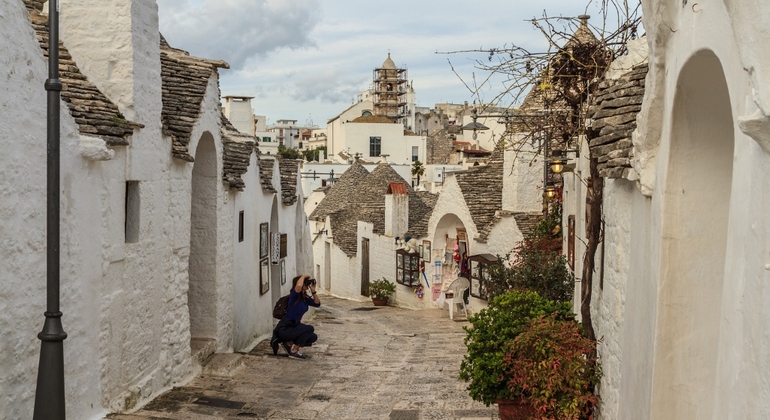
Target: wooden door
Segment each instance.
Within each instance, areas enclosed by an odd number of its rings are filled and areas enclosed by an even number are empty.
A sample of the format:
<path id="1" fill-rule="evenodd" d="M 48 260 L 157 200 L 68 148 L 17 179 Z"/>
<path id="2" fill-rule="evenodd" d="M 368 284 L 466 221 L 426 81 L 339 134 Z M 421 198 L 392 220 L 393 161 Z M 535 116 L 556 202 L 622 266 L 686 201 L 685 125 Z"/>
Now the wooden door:
<path id="1" fill-rule="evenodd" d="M 368 292 L 370 280 L 369 274 L 369 260 L 370 256 L 369 239 L 367 238 L 363 238 L 361 246 L 362 250 L 361 255 L 361 294 L 367 296 Z"/>

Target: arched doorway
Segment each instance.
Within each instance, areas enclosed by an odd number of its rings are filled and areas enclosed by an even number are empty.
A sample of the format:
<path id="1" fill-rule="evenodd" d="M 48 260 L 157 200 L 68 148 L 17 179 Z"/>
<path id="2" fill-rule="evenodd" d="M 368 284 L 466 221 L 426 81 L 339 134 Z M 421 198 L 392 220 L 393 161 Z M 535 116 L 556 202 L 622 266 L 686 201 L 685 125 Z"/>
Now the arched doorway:
<path id="1" fill-rule="evenodd" d="M 440 269 L 441 271 L 437 273 L 438 267 L 434 265 L 433 279 L 431 283 L 436 281 L 436 275 L 440 275 L 440 278 L 443 283 L 453 280 L 459 273 L 459 261 L 455 261 L 453 257 L 455 253 L 461 256 L 465 254 L 470 255 L 470 249 L 465 226 L 460 218 L 454 214 L 449 213 L 442 216 L 438 222 L 434 231 L 434 236 L 431 253 L 432 253 L 431 260 L 435 261 L 437 255 L 439 255 L 442 262 Z"/>
<path id="2" fill-rule="evenodd" d="M 217 186 L 219 182 L 217 167 L 216 151 L 213 136 L 207 131 L 200 139 L 196 150 L 192 173 L 191 188 L 190 243 L 190 252 L 188 268 L 189 285 L 188 296 L 188 306 L 190 313 L 190 328 L 191 338 L 215 339 L 217 330 L 216 286 L 217 216 Z"/>
<path id="3" fill-rule="evenodd" d="M 711 51 L 702 51 L 693 56 L 684 66 L 679 77 L 672 113 L 669 160 L 663 200 L 661 263 L 654 363 L 652 419 L 699 419 L 712 418 L 718 350 L 720 317 L 724 278 L 733 167 L 734 129 L 728 89 L 721 64 Z"/>

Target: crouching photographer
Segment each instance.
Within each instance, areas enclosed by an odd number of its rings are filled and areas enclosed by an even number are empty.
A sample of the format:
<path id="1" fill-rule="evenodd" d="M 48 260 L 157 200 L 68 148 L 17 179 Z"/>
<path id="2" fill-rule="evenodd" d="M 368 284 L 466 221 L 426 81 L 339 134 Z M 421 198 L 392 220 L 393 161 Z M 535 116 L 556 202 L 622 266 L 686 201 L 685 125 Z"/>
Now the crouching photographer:
<path id="1" fill-rule="evenodd" d="M 304 347 L 311 346 L 318 338 L 314 331 L 314 327 L 300 322 L 310 306 L 320 307 L 320 300 L 316 290 L 316 280 L 305 274 L 293 278 L 288 303 L 288 310 L 273 331 L 273 336 L 270 343 L 274 354 L 276 354 L 280 343 L 291 358 L 304 359 L 307 357 L 300 351 Z"/>

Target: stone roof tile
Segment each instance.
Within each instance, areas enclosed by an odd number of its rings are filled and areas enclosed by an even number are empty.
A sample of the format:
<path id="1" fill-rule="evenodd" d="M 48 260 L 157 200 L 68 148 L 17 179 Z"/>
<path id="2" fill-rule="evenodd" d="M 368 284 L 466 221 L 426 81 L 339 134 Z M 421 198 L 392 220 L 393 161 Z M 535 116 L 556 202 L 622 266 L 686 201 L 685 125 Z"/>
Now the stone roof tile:
<path id="1" fill-rule="evenodd" d="M 648 69 L 648 64 L 643 64 L 633 68 L 627 73 L 615 80 L 606 80 L 600 83 L 599 87 L 589 107 L 588 116 L 591 122 L 587 135 L 592 154 L 597 158 L 599 163 L 598 167 L 600 176 L 610 178 L 630 178 L 634 170 L 632 166 L 633 154 L 632 134 L 636 127 L 636 117 L 640 110 L 644 94 L 644 82 Z"/>
<path id="2" fill-rule="evenodd" d="M 486 240 L 492 227 L 499 218 L 496 213 L 502 210 L 502 191 L 504 163 L 502 151 L 498 148 L 493 153 L 486 166 L 472 167 L 466 170 L 455 172 L 455 176 L 469 210 L 480 240 Z"/>
<path id="3" fill-rule="evenodd" d="M 246 134 L 240 133 L 222 113 L 221 115 L 221 128 L 223 147 L 223 179 L 230 187 L 240 191 L 244 190 L 245 184 L 241 176 L 247 172 L 250 162 L 251 153 L 255 150 L 257 144 L 254 137 Z"/>
<path id="4" fill-rule="evenodd" d="M 59 42 L 59 77 L 62 85 L 61 98 L 67 105 L 70 114 L 74 119 L 81 134 L 101 138 L 110 146 L 125 146 L 129 144 L 128 137 L 133 134 L 133 129 L 143 127 L 142 125 L 128 120 L 121 114 L 117 106 L 109 99 L 82 73 L 62 42 Z M 48 29 L 48 17 L 38 13 L 42 6 L 38 9 L 35 2 L 25 2 L 30 13 L 30 19 L 40 45 L 47 59 L 48 53 L 49 34 Z"/>
<path id="5" fill-rule="evenodd" d="M 327 194 L 311 214 L 309 218 L 315 220 L 325 220 L 326 216 L 345 207 L 349 202 L 349 194 L 354 191 L 358 184 L 369 172 L 360 162 L 356 161 L 341 175 L 339 180 L 334 185 L 330 187 Z"/>
<path id="6" fill-rule="evenodd" d="M 297 177 L 301 160 L 289 159 L 279 159 L 279 170 L 281 177 L 281 187 L 282 201 L 284 205 L 294 205 L 298 200 L 297 191 Z"/>
<path id="7" fill-rule="evenodd" d="M 263 192 L 277 193 L 277 191 L 274 187 L 272 182 L 273 178 L 273 170 L 275 163 L 275 157 L 265 157 L 261 155 L 258 155 L 258 159 L 259 175 L 262 188 Z"/>
<path id="8" fill-rule="evenodd" d="M 172 155 L 176 158 L 189 162 L 195 161 L 188 149 L 192 130 L 201 113 L 201 104 L 205 95 L 211 75 L 219 68 L 229 68 L 226 62 L 195 57 L 191 56 L 185 51 L 170 47 L 161 36 L 160 56 L 161 60 L 162 95 L 163 104 L 161 118 L 163 126 L 163 133 L 172 137 Z"/>
<path id="9" fill-rule="evenodd" d="M 329 215 L 334 241 L 349 257 L 357 253 L 357 221 L 372 223 L 374 233 L 384 234 L 385 197 L 392 182 L 404 183 L 407 191 L 409 211 L 409 228 L 407 233 L 414 237 L 424 237 L 427 233 L 427 222 L 436 202 L 436 195 L 424 192 L 417 193 L 388 163 L 381 163 L 370 173 L 365 173 L 366 169 L 356 161 L 340 178 L 310 217 L 320 221 Z"/>

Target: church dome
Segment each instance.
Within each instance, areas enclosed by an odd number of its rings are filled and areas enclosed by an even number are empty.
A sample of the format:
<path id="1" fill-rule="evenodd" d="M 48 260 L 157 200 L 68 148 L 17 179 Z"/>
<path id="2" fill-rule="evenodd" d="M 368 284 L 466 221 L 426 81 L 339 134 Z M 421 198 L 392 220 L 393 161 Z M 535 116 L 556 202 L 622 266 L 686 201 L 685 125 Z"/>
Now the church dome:
<path id="1" fill-rule="evenodd" d="M 390 57 L 390 53 L 388 53 L 388 57 L 387 58 L 384 62 L 382 66 L 383 69 L 396 69 L 396 66 L 392 59 Z"/>

